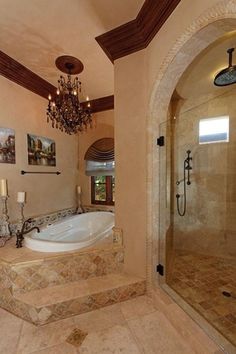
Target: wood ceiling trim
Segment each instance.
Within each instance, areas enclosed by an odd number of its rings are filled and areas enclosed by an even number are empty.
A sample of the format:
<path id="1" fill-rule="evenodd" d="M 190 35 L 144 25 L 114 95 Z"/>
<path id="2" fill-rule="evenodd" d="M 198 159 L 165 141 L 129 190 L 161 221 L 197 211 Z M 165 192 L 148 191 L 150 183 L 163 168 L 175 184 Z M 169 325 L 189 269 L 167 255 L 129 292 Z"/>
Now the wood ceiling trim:
<path id="1" fill-rule="evenodd" d="M 92 113 L 102 112 L 103 111 L 110 110 L 114 109 L 114 95 L 110 95 L 105 97 L 99 98 L 92 100 L 89 101 L 91 106 L 91 109 Z M 85 105 L 88 103 L 86 102 L 81 103 L 84 105 Z"/>
<path id="2" fill-rule="evenodd" d="M 0 74 L 10 80 L 31 91 L 43 97 L 43 98 L 47 98 L 50 92 L 55 92 L 56 88 L 51 84 L 18 62 L 6 54 L 0 51 Z"/>
<path id="3" fill-rule="evenodd" d="M 38 95 L 48 100 L 49 92 L 53 97 L 53 93 L 56 93 L 56 87 L 51 84 L 27 68 L 6 54 L 0 51 L 0 75 L 1 75 L 17 84 Z M 108 96 L 96 99 L 90 101 L 91 107 L 92 112 L 100 112 L 112 109 L 114 109 L 114 95 L 110 95 L 112 96 Z M 89 102 L 83 102 L 82 105 L 85 106 Z"/>
<path id="4" fill-rule="evenodd" d="M 135 20 L 133 20 L 95 38 L 101 47 L 112 62 L 117 59 L 146 48 L 168 18 L 174 10 L 181 0 L 145 0 L 145 1 L 140 11 Z"/>

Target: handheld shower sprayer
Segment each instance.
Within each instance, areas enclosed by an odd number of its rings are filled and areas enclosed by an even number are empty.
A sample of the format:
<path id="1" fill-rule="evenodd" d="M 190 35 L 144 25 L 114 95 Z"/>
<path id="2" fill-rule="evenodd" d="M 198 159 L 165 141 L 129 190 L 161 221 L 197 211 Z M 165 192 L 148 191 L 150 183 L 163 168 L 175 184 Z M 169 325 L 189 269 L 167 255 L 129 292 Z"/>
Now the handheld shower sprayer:
<path id="1" fill-rule="evenodd" d="M 186 184 L 189 185 L 191 185 L 190 176 L 190 171 L 192 170 L 191 161 L 192 161 L 191 152 L 192 151 L 188 150 L 185 152 L 187 153 L 187 157 L 185 158 L 183 168 L 184 176 L 182 180 L 178 180 L 176 183 L 176 185 L 180 185 L 182 181 L 184 184 L 183 189 L 184 187 L 183 199 L 184 197 L 184 204 L 183 209 L 181 212 L 179 203 L 180 201 L 180 194 L 178 193 L 176 194 L 177 204 L 177 209 L 178 213 L 180 216 L 184 216 L 186 212 Z M 187 179 L 186 176 L 186 170 L 187 172 Z"/>

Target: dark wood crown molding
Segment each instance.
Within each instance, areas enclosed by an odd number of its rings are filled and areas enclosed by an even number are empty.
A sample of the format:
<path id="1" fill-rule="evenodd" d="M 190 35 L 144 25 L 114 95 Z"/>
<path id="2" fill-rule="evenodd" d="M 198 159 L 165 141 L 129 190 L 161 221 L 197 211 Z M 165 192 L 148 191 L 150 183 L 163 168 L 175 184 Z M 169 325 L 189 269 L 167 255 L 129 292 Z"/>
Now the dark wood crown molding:
<path id="1" fill-rule="evenodd" d="M 101 47 L 112 62 L 117 59 L 146 48 L 168 18 L 174 10 L 181 0 L 145 0 L 145 1 L 140 11 L 135 19 L 114 29 L 95 38 Z"/>
<path id="2" fill-rule="evenodd" d="M 0 51 L 0 75 L 1 75 L 10 80 L 32 92 L 48 100 L 49 92 L 53 97 L 53 93 L 57 94 L 56 93 L 56 87 L 51 84 L 27 68 L 6 54 Z M 112 109 L 114 109 L 114 95 L 112 95 L 88 101 L 90 102 L 92 112 L 100 112 Z M 85 106 L 89 103 L 87 101 L 82 103 L 83 106 Z"/>

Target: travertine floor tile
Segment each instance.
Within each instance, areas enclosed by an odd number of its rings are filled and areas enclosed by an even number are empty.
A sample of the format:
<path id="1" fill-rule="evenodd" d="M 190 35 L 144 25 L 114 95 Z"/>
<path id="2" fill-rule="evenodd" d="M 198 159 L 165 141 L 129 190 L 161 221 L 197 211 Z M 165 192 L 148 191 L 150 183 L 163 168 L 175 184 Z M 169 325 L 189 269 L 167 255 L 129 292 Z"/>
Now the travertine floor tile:
<path id="1" fill-rule="evenodd" d="M 35 351 L 32 353 L 30 354 L 76 354 L 78 353 L 76 349 L 72 345 L 65 343 L 61 343 L 63 344 L 58 345 L 48 348 L 39 351 Z"/>
<path id="2" fill-rule="evenodd" d="M 135 336 L 137 341 L 140 343 L 143 348 L 145 353 L 150 354 L 191 354 L 195 353 L 187 343 L 180 337 L 175 329 L 169 322 L 161 312 L 157 311 L 152 313 L 136 319 L 129 320 L 128 324 L 132 332 Z"/>
<path id="3" fill-rule="evenodd" d="M 127 327 L 123 326 L 114 326 L 114 327 L 104 330 L 97 332 L 92 333 L 88 335 L 79 350 L 79 354 L 116 354 L 120 353 L 127 354 L 139 354 L 143 353 L 139 349 L 130 331 Z"/>
<path id="4" fill-rule="evenodd" d="M 121 354 L 212 354 L 217 354 L 221 351 L 190 318 L 183 310 L 176 305 L 164 291 L 157 289 L 153 301 L 145 296 L 129 301 L 107 307 L 81 315 L 49 324 L 41 327 L 37 327 L 22 320 L 0 309 L 0 328 L 1 332 L 0 349 L 0 354 Z M 76 327 L 89 333 L 78 349 L 65 341 Z M 235 335 L 231 328 L 229 328 L 230 334 Z"/>
<path id="5" fill-rule="evenodd" d="M 140 296 L 140 297 L 126 301 L 126 302 L 120 304 L 121 310 L 126 320 L 138 317 L 155 311 L 155 307 L 153 306 L 153 302 L 149 297 L 145 296 Z"/>
<path id="6" fill-rule="evenodd" d="M 23 322 L 24 321 L 20 319 L 0 308 L 0 353 L 3 354 L 15 354 Z"/>
<path id="7" fill-rule="evenodd" d="M 57 345 L 57 344 L 65 342 L 66 339 L 70 334 L 75 327 L 72 319 L 66 319 L 43 326 L 39 327 L 29 323 L 24 322 L 17 351 L 17 354 L 27 354 L 44 349 L 45 348 Z"/>
<path id="8" fill-rule="evenodd" d="M 169 306 L 161 306 L 162 302 L 160 300 L 158 308 L 162 308 L 162 312 L 164 315 L 182 338 L 182 339 L 188 343 L 195 353 L 202 354 L 214 353 L 218 348 L 216 344 L 210 339 L 192 319 L 176 304 L 171 302 Z M 157 304 L 159 298 L 158 295 L 155 299 L 155 304 Z"/>
<path id="9" fill-rule="evenodd" d="M 73 319 L 76 326 L 85 331 L 89 332 L 93 332 L 102 330 L 117 325 L 124 324 L 125 320 L 122 314 L 119 303 L 102 309 L 90 312 L 80 315 L 74 317 Z"/>

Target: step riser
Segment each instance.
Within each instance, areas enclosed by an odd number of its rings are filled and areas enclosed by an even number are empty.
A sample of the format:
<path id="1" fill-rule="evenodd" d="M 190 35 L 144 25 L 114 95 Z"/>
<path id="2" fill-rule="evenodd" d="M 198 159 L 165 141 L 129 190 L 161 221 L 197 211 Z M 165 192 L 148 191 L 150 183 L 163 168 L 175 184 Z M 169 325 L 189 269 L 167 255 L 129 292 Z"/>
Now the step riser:
<path id="1" fill-rule="evenodd" d="M 101 293 L 99 293 L 68 301 L 63 302 L 59 304 L 48 306 L 41 308 L 32 308 L 29 313 L 30 319 L 31 317 L 31 322 L 37 325 L 42 325 L 62 319 L 77 315 L 101 308 L 110 305 L 131 299 L 138 296 L 145 294 L 145 282 L 141 282 L 118 288 Z"/>
<path id="2" fill-rule="evenodd" d="M 73 254 L 59 256 L 52 259 L 47 259 L 26 263 L 6 266 L 6 273 L 8 278 L 8 282 L 11 284 L 12 294 L 16 295 L 30 291 L 68 283 L 88 279 L 94 277 L 115 273 L 120 273 L 123 271 L 124 259 L 124 251 L 122 247 L 120 247 L 115 250 L 101 250 L 89 253 L 82 253 L 80 252 Z"/>
<path id="3" fill-rule="evenodd" d="M 68 318 L 72 316 L 77 315 L 97 309 L 134 298 L 145 294 L 146 290 L 146 281 L 140 281 L 135 283 L 123 286 L 110 290 L 62 302 L 58 304 L 41 307 L 38 307 L 27 304 L 11 296 L 10 291 L 6 289 L 2 293 L 0 301 L 0 306 L 12 313 L 36 325 L 42 325 L 62 319 Z"/>

